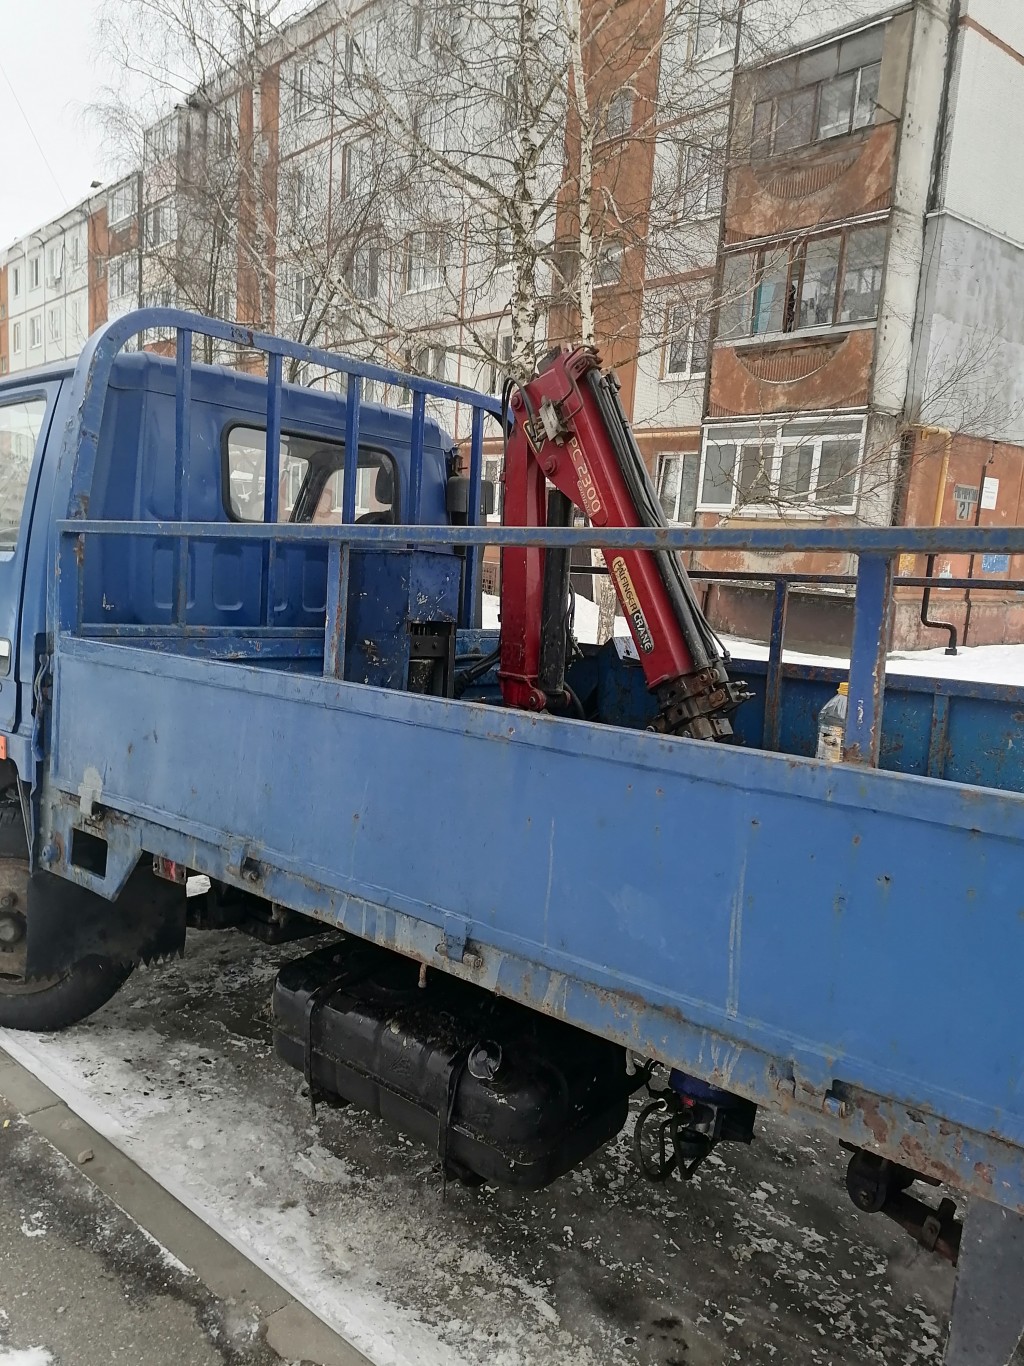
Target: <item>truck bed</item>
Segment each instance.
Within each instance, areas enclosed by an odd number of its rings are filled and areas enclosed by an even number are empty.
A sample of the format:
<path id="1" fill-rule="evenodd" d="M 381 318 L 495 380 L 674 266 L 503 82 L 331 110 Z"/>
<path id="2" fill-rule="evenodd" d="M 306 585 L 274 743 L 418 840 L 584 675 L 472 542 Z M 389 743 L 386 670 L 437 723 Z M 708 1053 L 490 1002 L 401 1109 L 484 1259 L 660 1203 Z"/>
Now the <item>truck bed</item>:
<path id="1" fill-rule="evenodd" d="M 84 787 L 103 809 L 129 818 L 111 829 L 105 887 L 109 895 L 143 848 L 424 959 L 764 1103 L 809 1107 L 850 1141 L 870 1144 L 945 1179 L 1024 1204 L 1015 1145 L 1024 1143 L 1018 1040 L 1024 1033 L 1017 967 L 1024 927 L 1024 796 L 784 755 L 658 737 L 650 733 L 416 696 L 255 666 L 68 637 L 56 656 L 52 778 L 63 797 L 55 813 L 69 849 Z M 87 886 L 96 875 L 71 868 Z"/>

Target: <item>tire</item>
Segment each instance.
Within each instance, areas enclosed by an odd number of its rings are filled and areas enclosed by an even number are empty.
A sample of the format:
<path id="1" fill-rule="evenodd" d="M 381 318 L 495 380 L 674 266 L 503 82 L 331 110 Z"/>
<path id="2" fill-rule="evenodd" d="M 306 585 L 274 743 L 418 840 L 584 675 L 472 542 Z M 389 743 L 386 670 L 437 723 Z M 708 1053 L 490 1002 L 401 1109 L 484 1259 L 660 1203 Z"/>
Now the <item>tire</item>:
<path id="1" fill-rule="evenodd" d="M 27 980 L 16 973 L 3 973 L 4 954 L 0 952 L 0 1027 L 43 1032 L 60 1030 L 79 1022 L 108 1002 L 130 975 L 134 966 L 99 957 L 86 957 L 57 977 Z M 27 905 L 27 841 L 17 790 L 9 788 L 0 799 L 0 873 L 17 880 L 23 868 L 24 889 L 17 899 L 21 906 Z"/>
<path id="2" fill-rule="evenodd" d="M 58 1031 L 80 1022 L 109 1001 L 131 974 L 134 965 L 117 964 L 108 959 L 93 957 L 79 961 L 66 973 L 57 978 L 29 981 L 0 976 L 0 1027 L 40 1032 Z"/>

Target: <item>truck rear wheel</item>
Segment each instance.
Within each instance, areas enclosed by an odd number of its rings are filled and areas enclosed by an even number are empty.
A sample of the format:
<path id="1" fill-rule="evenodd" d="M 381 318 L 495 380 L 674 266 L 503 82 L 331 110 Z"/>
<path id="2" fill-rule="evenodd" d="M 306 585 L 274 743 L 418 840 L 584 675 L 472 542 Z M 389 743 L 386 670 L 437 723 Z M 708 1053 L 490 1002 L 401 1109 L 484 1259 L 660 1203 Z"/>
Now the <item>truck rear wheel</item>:
<path id="1" fill-rule="evenodd" d="M 25 828 L 16 789 L 10 788 L 0 796 L 0 1027 L 36 1031 L 57 1031 L 80 1021 L 109 1001 L 130 974 L 133 967 L 95 956 L 84 958 L 56 977 L 26 978 L 25 959 L 29 873 Z"/>

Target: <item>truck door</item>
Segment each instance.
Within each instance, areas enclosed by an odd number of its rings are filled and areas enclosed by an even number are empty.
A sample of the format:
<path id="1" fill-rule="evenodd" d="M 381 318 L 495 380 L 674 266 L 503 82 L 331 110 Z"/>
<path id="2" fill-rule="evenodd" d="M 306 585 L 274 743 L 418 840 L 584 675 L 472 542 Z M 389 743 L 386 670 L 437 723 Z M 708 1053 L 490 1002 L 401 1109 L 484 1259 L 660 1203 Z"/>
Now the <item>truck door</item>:
<path id="1" fill-rule="evenodd" d="M 16 654 L 27 543 L 39 467 L 60 385 L 58 380 L 0 389 L 0 731 L 12 732 L 17 724 L 18 674 Z"/>

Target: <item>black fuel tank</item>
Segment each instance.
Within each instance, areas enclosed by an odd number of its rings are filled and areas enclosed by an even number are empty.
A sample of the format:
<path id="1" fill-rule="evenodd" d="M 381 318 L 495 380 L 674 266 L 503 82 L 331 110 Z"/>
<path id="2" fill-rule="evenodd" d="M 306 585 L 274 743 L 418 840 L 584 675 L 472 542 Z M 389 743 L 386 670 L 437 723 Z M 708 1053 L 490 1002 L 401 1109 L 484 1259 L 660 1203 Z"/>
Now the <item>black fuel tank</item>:
<path id="1" fill-rule="evenodd" d="M 354 939 L 317 951 L 282 968 L 273 993 L 276 1052 L 283 1060 L 308 1073 L 317 1096 L 353 1103 L 434 1147 L 448 1175 L 480 1178 L 501 1185 L 538 1189 L 554 1181 L 616 1134 L 624 1124 L 631 1085 L 622 1048 L 431 968 L 420 988 L 418 962 Z"/>

